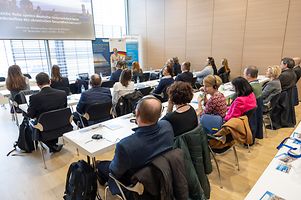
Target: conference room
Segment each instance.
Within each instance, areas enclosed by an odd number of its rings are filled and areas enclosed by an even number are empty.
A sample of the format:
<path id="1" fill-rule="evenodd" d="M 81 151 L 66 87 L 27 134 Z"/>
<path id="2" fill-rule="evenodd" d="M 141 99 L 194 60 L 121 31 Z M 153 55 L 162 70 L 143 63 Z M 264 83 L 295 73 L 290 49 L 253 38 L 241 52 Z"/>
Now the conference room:
<path id="1" fill-rule="evenodd" d="M 1 161 L 0 174 L 3 180 L 0 187 L 1 199 L 47 199 L 205 199 L 219 200 L 228 199 L 281 199 L 294 200 L 300 199 L 298 191 L 301 187 L 301 111 L 299 102 L 301 98 L 300 66 L 301 54 L 299 50 L 301 25 L 301 2 L 293 0 L 104 0 L 2 0 L 0 4 L 0 93 Z"/>

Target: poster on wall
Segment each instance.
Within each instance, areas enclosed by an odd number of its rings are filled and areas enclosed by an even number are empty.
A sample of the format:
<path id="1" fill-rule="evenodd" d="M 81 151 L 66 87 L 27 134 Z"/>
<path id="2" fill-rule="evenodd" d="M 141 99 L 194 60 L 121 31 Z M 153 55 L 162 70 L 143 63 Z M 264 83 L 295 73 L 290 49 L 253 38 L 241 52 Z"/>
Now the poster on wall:
<path id="1" fill-rule="evenodd" d="M 124 38 L 111 38 L 109 39 L 110 51 L 110 61 L 112 70 L 114 71 L 116 69 L 114 69 L 118 61 L 123 60 L 125 60 L 126 56 L 126 39 Z"/>
<path id="2" fill-rule="evenodd" d="M 130 38 L 126 40 L 126 58 L 128 66 L 131 67 L 133 62 L 135 62 L 133 61 L 139 62 L 138 51 L 138 39 L 134 38 Z"/>
<path id="3" fill-rule="evenodd" d="M 110 55 L 109 38 L 96 38 L 96 39 L 92 41 L 92 46 L 94 62 L 95 73 L 100 74 L 100 72 L 102 76 L 108 76 L 111 74 L 110 59 Z"/>

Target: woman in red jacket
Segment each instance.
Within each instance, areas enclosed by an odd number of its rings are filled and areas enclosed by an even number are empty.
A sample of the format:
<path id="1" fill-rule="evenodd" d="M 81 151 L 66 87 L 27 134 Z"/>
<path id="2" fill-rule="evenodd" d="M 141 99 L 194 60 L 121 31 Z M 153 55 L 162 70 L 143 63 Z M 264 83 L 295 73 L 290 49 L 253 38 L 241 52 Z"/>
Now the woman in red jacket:
<path id="1" fill-rule="evenodd" d="M 234 86 L 237 98 L 233 101 L 231 105 L 228 109 L 228 111 L 224 119 L 227 121 L 232 118 L 237 117 L 244 115 L 244 113 L 256 107 L 256 98 L 254 94 L 251 86 L 248 82 L 247 80 L 242 77 L 238 77 L 232 80 L 232 85 Z"/>

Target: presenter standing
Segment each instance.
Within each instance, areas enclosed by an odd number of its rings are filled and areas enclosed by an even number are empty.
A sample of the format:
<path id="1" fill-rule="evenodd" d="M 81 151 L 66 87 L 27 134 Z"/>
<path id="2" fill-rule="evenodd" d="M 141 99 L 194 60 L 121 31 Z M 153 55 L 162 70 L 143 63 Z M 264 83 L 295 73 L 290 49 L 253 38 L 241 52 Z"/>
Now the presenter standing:
<path id="1" fill-rule="evenodd" d="M 118 54 L 118 52 L 117 48 L 113 48 L 113 52 L 110 57 L 111 67 L 111 72 L 114 72 L 116 69 L 116 65 L 118 61 L 122 61 L 123 59 L 123 57 Z"/>

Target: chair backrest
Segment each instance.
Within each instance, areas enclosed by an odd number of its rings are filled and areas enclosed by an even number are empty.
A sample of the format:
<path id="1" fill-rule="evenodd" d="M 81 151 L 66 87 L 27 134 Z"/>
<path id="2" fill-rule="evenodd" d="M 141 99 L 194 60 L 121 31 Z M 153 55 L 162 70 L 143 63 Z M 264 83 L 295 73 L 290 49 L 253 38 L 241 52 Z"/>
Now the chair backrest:
<path id="1" fill-rule="evenodd" d="M 84 117 L 88 120 L 91 121 L 101 122 L 107 120 L 111 118 L 111 113 L 112 103 L 110 100 L 109 102 L 101 103 L 96 103 L 86 106 Z"/>
<path id="2" fill-rule="evenodd" d="M 143 81 L 149 81 L 150 79 L 150 72 L 144 72 L 143 75 Z M 141 81 L 141 80 L 140 79 L 140 81 Z"/>
<path id="3" fill-rule="evenodd" d="M 252 133 L 253 139 L 254 140 L 257 128 L 257 124 L 256 113 L 255 115 L 257 108 L 257 107 L 254 108 L 245 112 L 244 115 L 246 115 L 248 118 L 249 125 Z"/>
<path id="4" fill-rule="evenodd" d="M 134 91 L 134 92 L 121 97 L 119 99 L 114 109 L 117 116 L 121 116 L 127 114 L 128 114 L 134 111 L 138 102 L 143 96 L 141 92 L 137 90 Z"/>
<path id="5" fill-rule="evenodd" d="M 87 73 L 81 73 L 77 75 L 79 76 L 78 77 L 83 80 L 89 80 L 89 74 Z"/>
<path id="6" fill-rule="evenodd" d="M 32 78 L 30 74 L 22 74 L 29 79 L 31 79 Z"/>
<path id="7" fill-rule="evenodd" d="M 243 114 L 247 116 L 249 121 L 250 121 L 250 120 L 256 111 L 257 107 L 254 108 L 245 112 L 245 113 Z"/>
<path id="8" fill-rule="evenodd" d="M 151 72 L 150 74 L 150 78 L 148 79 L 152 80 L 156 80 L 159 79 L 160 75 L 160 72 Z"/>
<path id="9" fill-rule="evenodd" d="M 230 82 L 229 81 L 230 72 L 225 72 L 219 75 L 222 80 L 223 84 L 224 83 Z"/>
<path id="10" fill-rule="evenodd" d="M 6 80 L 5 77 L 0 77 L 0 82 L 4 82 Z"/>
<path id="11" fill-rule="evenodd" d="M 101 87 L 113 88 L 111 87 L 113 87 L 115 82 L 110 80 L 102 82 Z"/>
<path id="12" fill-rule="evenodd" d="M 68 96 L 72 93 L 71 92 L 69 87 L 57 87 L 59 88 L 55 88 L 59 90 L 65 91 L 67 96 Z"/>
<path id="13" fill-rule="evenodd" d="M 35 125 L 35 129 L 36 128 L 40 131 L 41 135 L 41 141 L 45 141 L 50 140 L 57 138 L 61 136 L 65 133 L 73 130 L 73 126 L 71 125 L 72 119 L 72 114 L 70 108 L 61 108 L 63 109 L 59 109 L 46 112 L 41 114 L 38 119 L 37 121 L 37 125 Z"/>
<path id="14" fill-rule="evenodd" d="M 140 88 L 137 90 L 141 92 L 143 96 L 149 95 L 150 93 L 153 89 L 153 87 L 152 89 L 149 85 L 149 87 Z"/>
<path id="15" fill-rule="evenodd" d="M 31 95 L 39 92 L 36 90 L 23 90 L 21 91 L 14 97 L 13 102 L 14 100 L 14 105 L 16 106 L 20 104 L 23 104 L 28 103 L 25 96 L 27 95 Z"/>
<path id="16" fill-rule="evenodd" d="M 222 124 L 223 126 L 223 118 L 219 115 L 203 114 L 200 118 L 200 123 L 203 127 L 204 131 L 208 134 L 215 134 L 219 129 L 220 131 Z"/>

